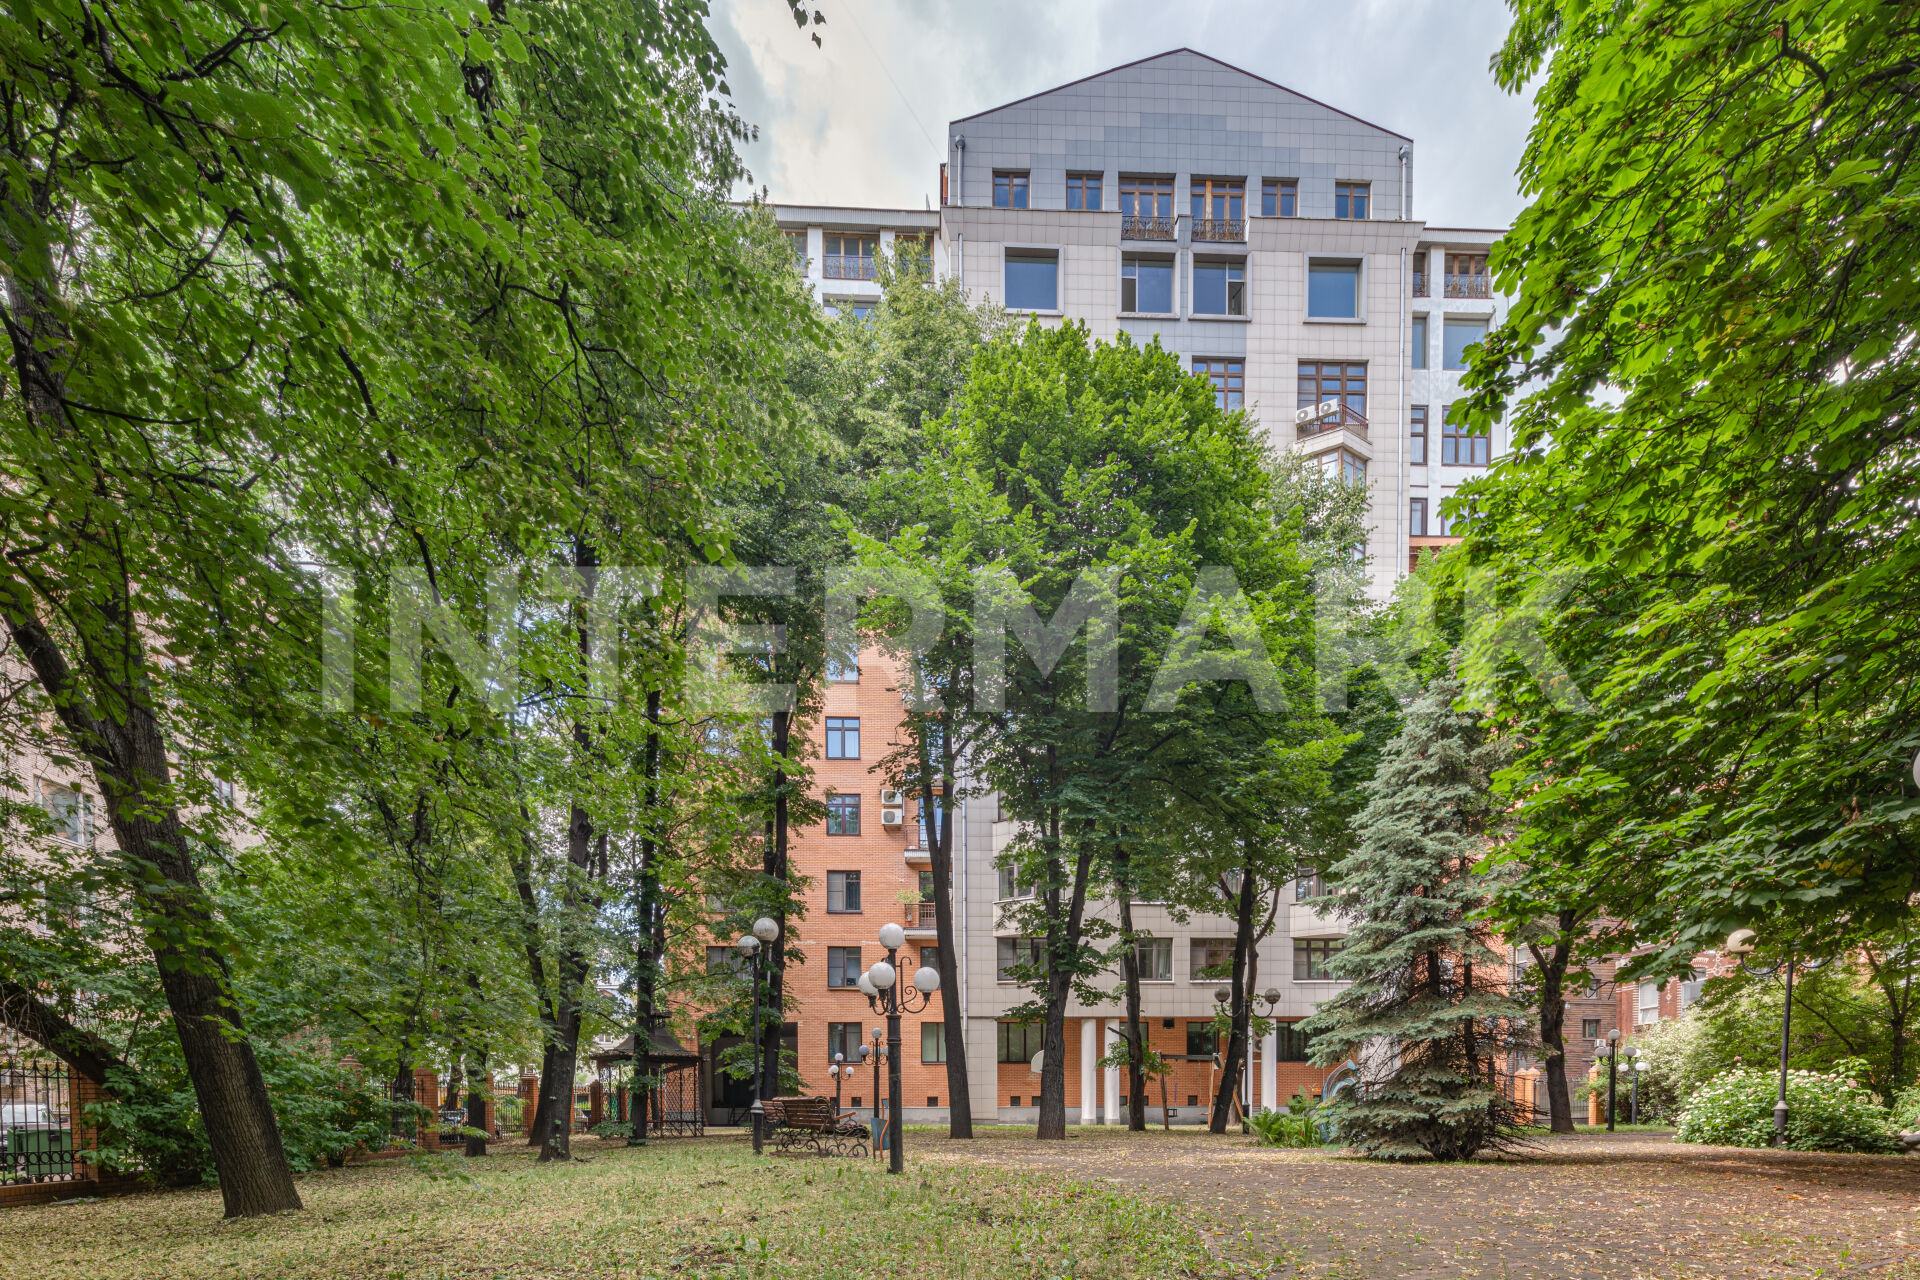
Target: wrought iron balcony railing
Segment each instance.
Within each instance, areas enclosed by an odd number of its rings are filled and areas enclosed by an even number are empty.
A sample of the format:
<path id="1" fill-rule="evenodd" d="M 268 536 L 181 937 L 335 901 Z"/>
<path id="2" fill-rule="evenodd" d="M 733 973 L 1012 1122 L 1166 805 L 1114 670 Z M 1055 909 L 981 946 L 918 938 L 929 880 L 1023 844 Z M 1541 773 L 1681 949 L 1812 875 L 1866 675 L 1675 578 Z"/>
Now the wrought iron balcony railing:
<path id="1" fill-rule="evenodd" d="M 1177 237 L 1177 217 L 1164 217 L 1123 215 L 1122 222 L 1122 239 L 1161 241 L 1174 241 Z"/>
<path id="2" fill-rule="evenodd" d="M 1421 270 L 1415 270 L 1412 275 L 1412 296 L 1422 298 L 1429 296 L 1428 274 Z"/>
<path id="3" fill-rule="evenodd" d="M 1447 273 L 1444 278 L 1444 296 L 1451 298 L 1491 298 L 1490 279 L 1484 275 Z"/>
<path id="4" fill-rule="evenodd" d="M 1243 242 L 1246 238 L 1246 223 L 1244 219 L 1197 218 L 1192 220 L 1192 239 L 1197 242 Z"/>
<path id="5" fill-rule="evenodd" d="M 860 280 L 872 280 L 876 278 L 876 259 L 869 255 L 841 254 L 826 254 L 823 260 L 823 277 L 829 279 Z"/>

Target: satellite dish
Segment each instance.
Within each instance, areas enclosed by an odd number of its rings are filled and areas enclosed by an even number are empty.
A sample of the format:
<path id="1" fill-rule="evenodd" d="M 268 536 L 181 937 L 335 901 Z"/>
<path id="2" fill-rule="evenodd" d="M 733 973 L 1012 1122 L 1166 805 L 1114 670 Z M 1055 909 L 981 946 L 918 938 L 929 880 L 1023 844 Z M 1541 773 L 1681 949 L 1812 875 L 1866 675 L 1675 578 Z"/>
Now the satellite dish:
<path id="1" fill-rule="evenodd" d="M 1042 1072 L 1044 1057 L 1044 1050 L 1035 1053 L 1030 1063 L 1030 1071 L 1035 1075 L 1040 1075 Z"/>
<path id="2" fill-rule="evenodd" d="M 1917 786 L 1920 786 L 1920 752 L 1916 752 L 1912 768 L 1913 777 Z"/>

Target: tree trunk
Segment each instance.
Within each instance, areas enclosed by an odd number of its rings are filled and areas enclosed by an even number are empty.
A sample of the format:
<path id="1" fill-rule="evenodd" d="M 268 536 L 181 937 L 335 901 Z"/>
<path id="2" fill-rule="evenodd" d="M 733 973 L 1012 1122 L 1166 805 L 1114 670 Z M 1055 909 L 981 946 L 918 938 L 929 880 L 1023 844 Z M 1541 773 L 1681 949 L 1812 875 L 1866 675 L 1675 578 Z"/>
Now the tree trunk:
<path id="1" fill-rule="evenodd" d="M 655 919 L 658 909 L 660 883 L 656 861 L 659 847 L 655 824 L 659 802 L 660 750 L 659 732 L 661 697 L 658 689 L 647 692 L 646 711 L 648 726 L 644 749 L 643 767 L 646 779 L 641 844 L 642 861 L 637 914 L 634 1049 L 629 1090 L 630 1124 L 629 1145 L 644 1145 L 647 1140 L 648 1116 L 646 1079 L 651 1065 L 648 1061 L 654 1027 L 659 954 L 654 945 Z"/>
<path id="2" fill-rule="evenodd" d="M 1253 935 L 1255 890 L 1253 860 L 1249 853 L 1243 860 L 1236 915 L 1236 930 L 1231 991 L 1231 1034 L 1209 1122 L 1210 1132 L 1225 1134 L 1245 1058 L 1250 1003 L 1246 989 L 1247 961 Z"/>
<path id="3" fill-rule="evenodd" d="M 1145 1038 L 1140 1015 L 1141 997 L 1137 950 L 1133 939 L 1132 892 L 1130 877 L 1130 855 L 1123 841 L 1116 841 L 1114 852 L 1115 879 L 1122 936 L 1125 942 L 1121 960 L 1126 1016 L 1125 1038 L 1128 1045 L 1128 1127 L 1130 1131 L 1145 1131 L 1143 1066 Z"/>
<path id="4" fill-rule="evenodd" d="M 1542 1062 L 1546 1076 L 1551 1132 L 1571 1135 L 1575 1130 L 1566 1066 L 1565 1027 L 1565 976 L 1572 952 L 1572 933 L 1579 919 L 1572 911 L 1562 911 L 1556 922 L 1559 927 L 1554 946 L 1549 951 L 1530 945 L 1529 950 L 1541 975 L 1540 1010 L 1540 1037 L 1543 1049 Z"/>
<path id="5" fill-rule="evenodd" d="M 943 724 L 940 735 L 941 748 L 940 769 L 942 789 L 937 806 L 933 788 L 932 761 L 922 736 L 921 811 L 931 816 L 928 825 L 929 852 L 933 878 L 938 970 L 945 1046 L 950 1138 L 969 1139 L 973 1138 L 964 1030 L 960 1012 L 960 990 L 951 886 L 954 770 L 950 730 Z"/>
<path id="6" fill-rule="evenodd" d="M 1050 875 L 1046 906 L 1048 918 L 1046 989 L 1047 999 L 1040 1101 L 1036 1137 L 1042 1140 L 1065 1140 L 1065 1050 L 1064 1015 L 1072 990 L 1072 978 L 1077 959 L 1085 903 L 1086 885 L 1092 854 L 1092 841 L 1087 839 L 1077 857 L 1063 917 L 1061 898 L 1061 836 L 1058 806 L 1049 808 L 1047 823 Z M 1051 795 L 1056 766 L 1054 747 L 1048 746 L 1048 772 Z"/>
<path id="7" fill-rule="evenodd" d="M 266 1087 L 246 1032 L 217 936 L 215 916 L 189 852 L 189 838 L 172 798 L 171 771 L 163 732 L 150 704 L 141 623 L 109 605 L 90 620 L 114 646 L 111 657 L 89 656 L 89 664 L 117 687 L 113 716 L 95 715 L 91 693 L 73 676 L 65 656 L 40 622 L 25 584 L 14 578 L 0 583 L 9 631 L 22 656 L 31 666 L 76 751 L 91 764 L 140 915 L 143 934 L 157 966 L 220 1181 L 226 1217 L 265 1215 L 301 1207 Z"/>
<path id="8" fill-rule="evenodd" d="M 783 764 L 776 766 L 772 781 L 773 812 L 770 836 L 763 854 L 763 871 L 771 883 L 780 887 L 780 906 L 775 918 L 781 929 L 775 942 L 766 948 L 765 988 L 761 1033 L 761 1097 L 769 1099 L 780 1096 L 780 1060 L 784 1042 L 784 975 L 786 952 L 789 942 L 786 908 L 789 880 L 788 777 Z M 791 711 L 776 711 L 772 718 L 772 750 L 782 762 L 788 754 L 793 718 Z"/>

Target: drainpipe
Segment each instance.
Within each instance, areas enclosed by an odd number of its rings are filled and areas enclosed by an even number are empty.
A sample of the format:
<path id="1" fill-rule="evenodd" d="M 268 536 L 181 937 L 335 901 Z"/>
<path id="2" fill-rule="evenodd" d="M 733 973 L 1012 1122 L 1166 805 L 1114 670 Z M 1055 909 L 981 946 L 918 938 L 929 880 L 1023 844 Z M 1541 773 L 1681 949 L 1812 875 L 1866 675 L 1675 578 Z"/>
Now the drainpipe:
<path id="1" fill-rule="evenodd" d="M 955 164 L 956 178 L 951 203 L 964 206 L 964 156 L 966 145 L 965 135 L 955 135 L 953 146 L 956 156 Z"/>
<path id="2" fill-rule="evenodd" d="M 1410 169 L 1411 147 L 1403 144 L 1398 151 L 1402 182 L 1401 191 L 1402 220 L 1411 220 L 1411 182 Z"/>

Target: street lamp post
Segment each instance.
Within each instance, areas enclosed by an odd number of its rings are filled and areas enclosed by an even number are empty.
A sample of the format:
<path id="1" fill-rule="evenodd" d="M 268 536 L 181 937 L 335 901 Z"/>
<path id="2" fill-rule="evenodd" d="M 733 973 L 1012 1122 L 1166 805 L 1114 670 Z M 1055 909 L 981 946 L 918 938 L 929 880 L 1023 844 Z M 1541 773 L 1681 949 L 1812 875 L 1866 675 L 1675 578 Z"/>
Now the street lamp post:
<path id="1" fill-rule="evenodd" d="M 1630 1085 L 1630 1124 L 1637 1126 L 1639 1122 L 1638 1113 L 1638 1082 L 1641 1072 L 1646 1069 L 1646 1063 L 1637 1047 L 1630 1046 L 1627 1051 L 1628 1059 L 1627 1063 Z"/>
<path id="2" fill-rule="evenodd" d="M 752 999 L 753 1077 L 754 1099 L 751 1109 L 753 1149 L 756 1155 L 762 1153 L 764 1138 L 764 1110 L 762 1096 L 762 1080 L 763 1072 L 760 1018 L 763 944 L 772 944 L 779 936 L 779 924 L 769 917 L 761 917 L 755 921 L 751 932 L 740 937 L 735 945 L 739 953 L 750 961 L 752 968 Z"/>
<path id="3" fill-rule="evenodd" d="M 1596 1040 L 1596 1054 L 1606 1059 L 1608 1066 L 1607 1130 L 1614 1133 L 1617 1089 L 1618 1043 L 1622 1035 L 1617 1027 L 1609 1031 L 1605 1040 Z"/>
<path id="4" fill-rule="evenodd" d="M 851 1069 L 844 1066 L 844 1054 L 836 1052 L 830 1070 L 830 1075 L 833 1079 L 835 1084 L 834 1117 L 837 1124 L 841 1110 L 841 1092 L 844 1075 Z"/>
<path id="5" fill-rule="evenodd" d="M 903 926 L 890 921 L 879 929 L 879 940 L 887 956 L 862 974 L 857 985 L 867 997 L 871 1008 L 886 1015 L 888 1076 L 888 1122 L 889 1172 L 898 1174 L 904 1171 L 902 1144 L 903 1126 L 901 1065 L 901 1014 L 924 1012 L 939 986 L 938 972 L 924 965 L 915 974 L 913 983 L 901 988 L 897 967 L 897 951 L 906 939 Z"/>
<path id="6" fill-rule="evenodd" d="M 1743 928 L 1735 931 L 1726 939 L 1725 950 L 1738 957 L 1742 969 L 1752 974 L 1769 977 L 1784 968 L 1784 1002 L 1779 1055 L 1779 1080 L 1777 1098 L 1774 1108 L 1774 1146 L 1786 1147 L 1786 1133 L 1789 1110 L 1787 1091 L 1793 987 L 1796 968 L 1802 965 L 1790 954 L 1782 963 L 1766 966 L 1751 964 L 1756 937 L 1755 930 Z M 1916 769 L 1920 771 L 1920 757 L 1916 757 Z"/>

